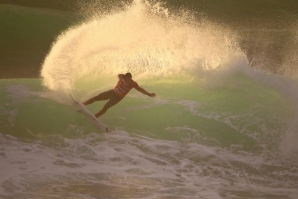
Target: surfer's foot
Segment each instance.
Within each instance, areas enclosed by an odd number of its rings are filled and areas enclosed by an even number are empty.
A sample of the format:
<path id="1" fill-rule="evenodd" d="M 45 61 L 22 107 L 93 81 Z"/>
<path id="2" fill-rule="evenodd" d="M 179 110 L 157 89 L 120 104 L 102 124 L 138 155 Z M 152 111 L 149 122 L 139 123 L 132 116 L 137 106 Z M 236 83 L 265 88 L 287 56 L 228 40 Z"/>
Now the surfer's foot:
<path id="1" fill-rule="evenodd" d="M 102 114 L 100 112 L 94 115 L 96 118 L 99 118 Z"/>

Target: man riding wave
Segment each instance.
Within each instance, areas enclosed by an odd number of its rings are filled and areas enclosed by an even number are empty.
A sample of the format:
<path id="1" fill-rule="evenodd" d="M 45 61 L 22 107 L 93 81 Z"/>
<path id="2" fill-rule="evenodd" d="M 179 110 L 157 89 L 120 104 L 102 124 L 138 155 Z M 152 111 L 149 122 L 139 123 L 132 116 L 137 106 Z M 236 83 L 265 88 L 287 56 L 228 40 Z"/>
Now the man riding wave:
<path id="1" fill-rule="evenodd" d="M 138 83 L 133 80 L 132 77 L 131 73 L 126 73 L 125 75 L 123 74 L 119 74 L 118 76 L 119 80 L 114 88 L 108 91 L 106 91 L 90 99 L 83 103 L 84 105 L 88 105 L 96 101 L 109 100 L 99 112 L 95 114 L 95 117 L 99 117 L 105 113 L 108 109 L 116 104 L 122 100 L 132 88 L 134 88 L 145 95 L 152 97 L 152 98 L 156 96 L 156 94 L 147 92 L 147 91 L 138 85 Z"/>

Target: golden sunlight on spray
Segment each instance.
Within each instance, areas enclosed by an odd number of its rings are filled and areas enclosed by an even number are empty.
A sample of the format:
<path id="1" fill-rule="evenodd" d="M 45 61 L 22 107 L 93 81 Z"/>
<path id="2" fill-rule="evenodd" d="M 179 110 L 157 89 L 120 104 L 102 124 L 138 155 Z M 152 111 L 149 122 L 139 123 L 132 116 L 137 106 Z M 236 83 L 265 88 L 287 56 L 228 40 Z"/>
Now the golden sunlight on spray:
<path id="1" fill-rule="evenodd" d="M 85 79 L 105 77 L 113 77 L 117 74 L 129 71 L 134 74 L 135 78 L 167 77 L 184 74 L 193 74 L 193 71 L 198 69 L 202 70 L 213 69 L 223 66 L 227 60 L 231 60 L 231 57 L 237 57 L 242 56 L 235 44 L 232 34 L 228 31 L 205 20 L 194 20 L 185 13 L 180 14 L 170 13 L 159 4 L 151 5 L 147 2 L 141 1 L 135 1 L 124 9 L 118 12 L 104 16 L 97 16 L 82 24 L 72 28 L 60 35 L 46 58 L 42 67 L 41 75 L 45 86 L 52 90 L 57 90 L 65 92 L 70 92 L 75 89 L 76 82 Z"/>

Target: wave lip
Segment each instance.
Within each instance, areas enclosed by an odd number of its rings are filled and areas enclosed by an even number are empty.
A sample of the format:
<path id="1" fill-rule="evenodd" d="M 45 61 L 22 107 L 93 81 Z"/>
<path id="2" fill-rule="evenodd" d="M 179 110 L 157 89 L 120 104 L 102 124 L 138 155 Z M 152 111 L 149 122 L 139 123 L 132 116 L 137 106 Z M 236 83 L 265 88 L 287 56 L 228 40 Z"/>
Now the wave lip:
<path id="1" fill-rule="evenodd" d="M 75 89 L 76 83 L 79 79 L 97 77 L 111 76 L 128 71 L 132 72 L 136 78 L 140 77 L 144 78 L 161 77 L 167 76 L 192 75 L 193 71 L 198 69 L 207 70 L 211 70 L 225 66 L 234 59 L 241 59 L 245 58 L 244 54 L 237 48 L 237 44 L 233 34 L 226 28 L 211 23 L 203 19 L 199 21 L 192 19 L 186 11 L 178 13 L 171 13 L 159 4 L 151 5 L 142 1 L 135 1 L 123 10 L 103 16 L 96 16 L 78 26 L 72 28 L 60 35 L 46 58 L 42 68 L 41 75 L 46 86 L 53 90 L 62 90 L 67 91 Z"/>

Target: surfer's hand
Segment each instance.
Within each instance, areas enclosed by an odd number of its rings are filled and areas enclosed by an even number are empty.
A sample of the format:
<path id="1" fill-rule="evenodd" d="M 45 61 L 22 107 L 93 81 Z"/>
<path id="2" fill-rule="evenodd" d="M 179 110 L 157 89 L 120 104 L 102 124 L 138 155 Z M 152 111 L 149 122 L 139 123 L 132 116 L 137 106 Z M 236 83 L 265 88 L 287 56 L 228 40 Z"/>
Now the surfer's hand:
<path id="1" fill-rule="evenodd" d="M 156 94 L 154 93 L 149 93 L 148 96 L 152 97 L 152 98 L 156 96 Z"/>

